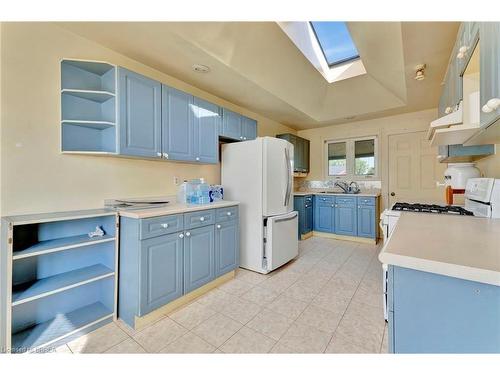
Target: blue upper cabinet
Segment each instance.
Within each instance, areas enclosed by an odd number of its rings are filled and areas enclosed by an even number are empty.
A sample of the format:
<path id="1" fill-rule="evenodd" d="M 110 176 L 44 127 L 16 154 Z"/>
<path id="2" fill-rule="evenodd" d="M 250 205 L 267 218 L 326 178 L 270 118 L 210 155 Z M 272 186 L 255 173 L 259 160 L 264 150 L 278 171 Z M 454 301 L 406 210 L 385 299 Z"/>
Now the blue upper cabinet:
<path id="1" fill-rule="evenodd" d="M 120 154 L 143 157 L 161 157 L 161 84 L 157 81 L 148 78 L 120 67 L 118 71 L 119 77 L 119 102 Z"/>
<path id="2" fill-rule="evenodd" d="M 495 110 L 487 108 L 487 104 L 495 99 L 500 100 L 500 22 L 482 22 L 480 26 L 480 103 L 481 109 L 480 118 L 481 127 L 485 127 L 493 123 L 500 118 L 500 105 Z"/>
<path id="3" fill-rule="evenodd" d="M 162 86 L 162 149 L 163 157 L 167 159 L 185 161 L 193 161 L 195 158 L 194 145 L 194 129 L 193 96 L 179 90 L 163 85 Z"/>
<path id="4" fill-rule="evenodd" d="M 222 127 L 220 135 L 224 137 L 236 140 L 243 140 L 242 129 L 242 116 L 239 114 L 229 110 L 223 107 L 223 116 Z"/>
<path id="5" fill-rule="evenodd" d="M 218 154 L 219 146 L 218 139 L 218 135 L 221 119 L 219 106 L 196 97 L 194 97 L 193 109 L 194 117 L 194 128 L 193 145 L 195 161 L 203 163 L 211 163 L 215 164 L 219 161 Z"/>
<path id="6" fill-rule="evenodd" d="M 357 218 L 356 197 L 336 197 L 335 212 L 335 233 L 340 235 L 357 236 Z"/>
<path id="7" fill-rule="evenodd" d="M 241 126 L 242 130 L 242 135 L 243 139 L 241 140 L 252 140 L 256 138 L 257 136 L 257 121 L 244 116 L 242 116 L 242 122 Z"/>

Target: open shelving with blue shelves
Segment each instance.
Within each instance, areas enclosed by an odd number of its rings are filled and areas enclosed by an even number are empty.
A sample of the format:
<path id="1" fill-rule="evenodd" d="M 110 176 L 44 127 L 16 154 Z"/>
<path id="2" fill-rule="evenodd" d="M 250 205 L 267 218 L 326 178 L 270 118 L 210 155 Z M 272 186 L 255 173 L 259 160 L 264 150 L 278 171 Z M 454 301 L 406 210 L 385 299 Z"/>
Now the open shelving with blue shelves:
<path id="1" fill-rule="evenodd" d="M 116 153 L 117 129 L 116 77 L 117 71 L 116 66 L 103 62 L 64 59 L 61 63 L 61 114 L 62 152 L 108 153 L 112 154 Z"/>
<path id="2" fill-rule="evenodd" d="M 1 291 L 0 347 L 13 352 L 32 351 L 41 347 L 63 342 L 111 321 L 116 317 L 117 235 L 118 223 L 116 213 L 108 210 L 84 210 L 82 211 L 8 217 L 2 218 L 2 263 L 0 271 Z M 87 233 L 94 231 L 97 226 L 103 228 L 104 236 L 90 238 Z"/>

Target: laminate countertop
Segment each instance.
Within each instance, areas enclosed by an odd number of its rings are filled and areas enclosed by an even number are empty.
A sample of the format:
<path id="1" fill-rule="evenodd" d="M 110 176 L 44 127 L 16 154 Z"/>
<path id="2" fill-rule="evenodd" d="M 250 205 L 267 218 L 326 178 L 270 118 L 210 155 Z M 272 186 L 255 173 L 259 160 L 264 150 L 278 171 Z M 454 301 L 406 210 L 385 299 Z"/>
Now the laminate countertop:
<path id="1" fill-rule="evenodd" d="M 136 219 L 140 219 L 160 216 L 184 213 L 204 210 L 228 207 L 238 205 L 240 203 L 236 201 L 227 201 L 223 200 L 206 204 L 195 205 L 189 204 L 175 203 L 167 204 L 164 206 L 155 208 L 133 209 L 125 209 L 117 211 L 121 217 L 122 216 Z"/>
<path id="2" fill-rule="evenodd" d="M 396 225 L 389 240 L 379 255 L 379 260 L 383 263 L 473 281 L 500 286 L 500 219 L 492 219 L 464 216 L 445 215 L 403 212 Z"/>
<path id="3" fill-rule="evenodd" d="M 366 191 L 355 194 L 350 194 L 339 192 L 325 192 L 327 193 L 320 192 L 308 191 L 304 192 L 300 191 L 295 191 L 297 192 L 293 192 L 294 196 L 316 195 L 325 195 L 346 196 L 355 196 L 374 197 L 378 197 L 381 195 L 379 191 Z"/>

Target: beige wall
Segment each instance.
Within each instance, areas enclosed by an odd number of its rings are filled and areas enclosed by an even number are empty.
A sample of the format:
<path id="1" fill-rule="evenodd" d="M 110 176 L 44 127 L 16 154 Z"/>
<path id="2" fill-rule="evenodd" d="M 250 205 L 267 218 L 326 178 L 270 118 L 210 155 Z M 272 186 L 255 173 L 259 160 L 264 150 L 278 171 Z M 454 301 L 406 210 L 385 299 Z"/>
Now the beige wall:
<path id="1" fill-rule="evenodd" d="M 327 127 L 308 130 L 298 131 L 298 135 L 310 140 L 310 172 L 306 180 L 322 180 L 326 179 L 325 173 L 324 146 L 324 141 L 332 139 L 338 139 L 376 135 L 378 138 L 378 143 L 379 157 L 378 164 L 379 178 L 382 182 L 382 199 L 384 208 L 387 196 L 388 167 L 388 136 L 392 134 L 399 134 L 403 133 L 427 130 L 430 122 L 436 118 L 437 114 L 437 109 L 431 109 L 422 111 L 370 120 L 355 122 Z"/>
<path id="2" fill-rule="evenodd" d="M 496 154 L 488 157 L 484 159 L 478 161 L 476 165 L 481 171 L 483 176 L 487 177 L 491 177 L 495 178 L 500 179 L 500 145 L 496 145 Z"/>
<path id="3" fill-rule="evenodd" d="M 163 195 L 175 194 L 177 189 L 173 182 L 174 175 L 182 179 L 204 176 L 209 183 L 217 183 L 220 179 L 220 165 L 204 166 L 171 162 L 142 160 L 108 157 L 65 155 L 60 154 L 60 60 L 65 57 L 105 61 L 122 66 L 241 113 L 258 120 L 258 135 L 274 135 L 278 133 L 295 131 L 285 126 L 221 99 L 88 40 L 71 33 L 53 24 L 37 23 L 3 23 L 1 31 L 1 89 L 4 94 L 1 98 L 1 182 L 1 215 L 90 208 L 102 206 L 104 198 Z"/>

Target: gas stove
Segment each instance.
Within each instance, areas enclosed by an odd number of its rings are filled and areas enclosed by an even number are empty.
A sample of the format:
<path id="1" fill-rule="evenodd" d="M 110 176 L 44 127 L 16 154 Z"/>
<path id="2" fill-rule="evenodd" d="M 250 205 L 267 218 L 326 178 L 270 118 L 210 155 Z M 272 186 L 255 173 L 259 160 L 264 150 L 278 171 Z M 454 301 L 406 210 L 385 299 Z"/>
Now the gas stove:
<path id="1" fill-rule="evenodd" d="M 433 204 L 407 203 L 403 202 L 398 202 L 393 205 L 392 210 L 397 211 L 417 212 L 430 213 L 447 214 L 451 214 L 469 216 L 474 216 L 474 213 L 463 208 L 459 206 L 445 206 Z"/>

